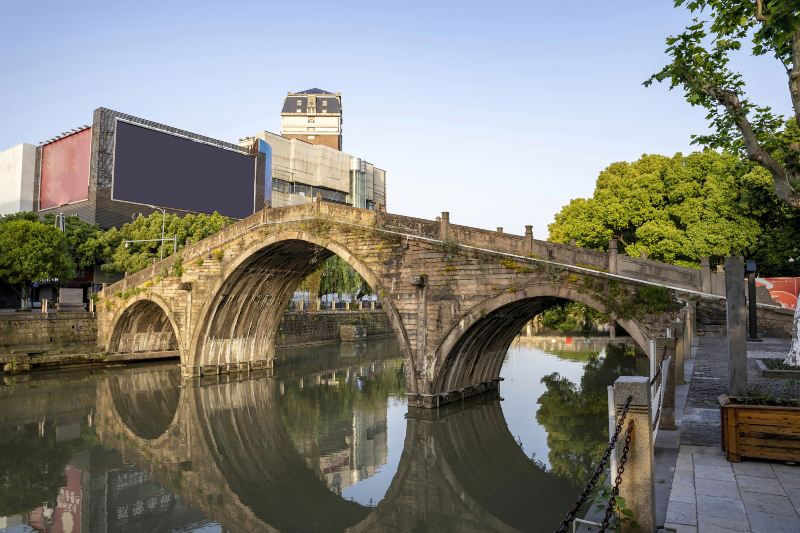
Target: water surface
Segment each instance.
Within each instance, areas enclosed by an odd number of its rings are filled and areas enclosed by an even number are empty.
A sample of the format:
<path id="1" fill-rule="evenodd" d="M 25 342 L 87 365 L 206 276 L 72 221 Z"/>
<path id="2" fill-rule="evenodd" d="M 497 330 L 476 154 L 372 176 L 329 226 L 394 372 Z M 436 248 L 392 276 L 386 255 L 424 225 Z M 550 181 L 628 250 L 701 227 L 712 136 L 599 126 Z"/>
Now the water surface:
<path id="1" fill-rule="evenodd" d="M 384 531 L 552 531 L 578 494 L 606 443 L 606 387 L 620 374 L 642 373 L 647 365 L 628 348 L 582 339 L 542 339 L 521 337 L 511 348 L 502 370 L 501 400 L 469 401 L 438 410 L 409 409 L 405 398 L 402 362 L 393 339 L 284 351 L 272 375 L 232 375 L 196 384 L 182 383 L 176 363 L 119 366 L 85 371 L 36 373 L 22 378 L 5 377 L 0 394 L 0 527 L 10 531 Z"/>

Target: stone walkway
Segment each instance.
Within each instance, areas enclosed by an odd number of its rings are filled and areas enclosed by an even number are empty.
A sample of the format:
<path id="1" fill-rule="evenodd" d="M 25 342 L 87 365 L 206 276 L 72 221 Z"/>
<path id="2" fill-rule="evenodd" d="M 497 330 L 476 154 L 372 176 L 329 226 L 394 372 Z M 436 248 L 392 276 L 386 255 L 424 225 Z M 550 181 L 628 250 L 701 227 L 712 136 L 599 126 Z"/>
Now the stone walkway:
<path id="1" fill-rule="evenodd" d="M 729 464 L 720 448 L 720 426 L 718 396 L 727 390 L 728 374 L 726 339 L 722 337 L 699 337 L 693 350 L 694 358 L 687 360 L 686 369 L 689 384 L 676 387 L 676 418 L 681 430 L 681 441 L 674 469 L 664 525 L 665 529 L 680 532 L 763 532 L 767 533 L 800 532 L 800 466 L 791 466 L 775 462 L 747 461 Z M 774 357 L 789 350 L 789 341 L 780 339 L 748 344 L 748 376 L 750 383 L 775 389 L 783 387 L 779 380 L 766 380 L 760 376 L 754 358 Z"/>

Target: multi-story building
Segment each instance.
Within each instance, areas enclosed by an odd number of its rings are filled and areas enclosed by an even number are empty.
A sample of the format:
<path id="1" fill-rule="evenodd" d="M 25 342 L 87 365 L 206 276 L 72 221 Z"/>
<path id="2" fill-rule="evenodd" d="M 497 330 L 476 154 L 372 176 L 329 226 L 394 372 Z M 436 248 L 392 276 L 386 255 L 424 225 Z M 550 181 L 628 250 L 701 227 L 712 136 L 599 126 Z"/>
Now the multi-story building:
<path id="1" fill-rule="evenodd" d="M 281 135 L 288 138 L 302 140 L 311 144 L 327 146 L 338 150 L 342 150 L 342 116 L 341 93 L 336 94 L 316 88 L 294 93 L 288 93 L 281 112 Z"/>
<path id="2" fill-rule="evenodd" d="M 0 153 L 0 216 L 25 211 L 34 211 L 34 184 L 36 160 L 36 149 L 34 145 L 22 143 L 1 152 Z"/>
<path id="3" fill-rule="evenodd" d="M 310 144 L 303 140 L 289 138 L 265 131 L 241 140 L 239 144 L 251 150 L 259 141 L 269 146 L 267 158 L 271 158 L 271 206 L 278 207 L 308 203 L 319 194 L 327 201 L 345 204 L 367 209 L 375 209 L 386 205 L 385 171 L 362 159 L 321 144 Z"/>
<path id="4" fill-rule="evenodd" d="M 105 228 L 122 225 L 140 213 L 147 214 L 162 209 L 177 213 L 210 213 L 215 211 L 234 218 L 242 218 L 262 208 L 265 203 L 278 207 L 309 202 L 320 193 L 325 200 L 368 209 L 378 209 L 386 205 L 385 172 L 364 160 L 341 151 L 342 95 L 316 89 L 288 95 L 281 114 L 281 136 L 265 131 L 233 144 L 104 108 L 95 109 L 91 124 L 77 127 L 36 146 L 21 144 L 0 153 L 0 215 L 22 211 L 74 215 Z"/>

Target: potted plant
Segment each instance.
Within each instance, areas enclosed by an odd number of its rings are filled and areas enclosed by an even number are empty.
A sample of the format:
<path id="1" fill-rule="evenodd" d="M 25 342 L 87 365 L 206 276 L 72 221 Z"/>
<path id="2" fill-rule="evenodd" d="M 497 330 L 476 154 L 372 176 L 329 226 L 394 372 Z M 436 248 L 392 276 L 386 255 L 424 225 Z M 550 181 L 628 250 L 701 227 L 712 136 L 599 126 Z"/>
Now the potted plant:
<path id="1" fill-rule="evenodd" d="M 767 389 L 752 387 L 744 397 L 730 397 L 724 394 L 719 397 L 721 415 L 722 447 L 729 462 L 740 462 L 743 457 L 800 462 L 800 382 L 792 381 L 785 384 L 782 392 L 777 395 Z"/>

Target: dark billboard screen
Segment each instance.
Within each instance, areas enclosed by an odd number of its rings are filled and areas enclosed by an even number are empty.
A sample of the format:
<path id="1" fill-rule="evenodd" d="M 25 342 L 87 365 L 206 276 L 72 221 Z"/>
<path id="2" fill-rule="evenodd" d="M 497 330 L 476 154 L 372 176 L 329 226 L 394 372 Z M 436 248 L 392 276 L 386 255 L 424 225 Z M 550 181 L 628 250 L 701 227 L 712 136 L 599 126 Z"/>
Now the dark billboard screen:
<path id="1" fill-rule="evenodd" d="M 253 213 L 255 189 L 255 158 L 247 155 L 122 121 L 117 121 L 114 156 L 113 199 L 197 212 L 211 213 L 215 211 L 227 216 L 243 218 Z"/>

